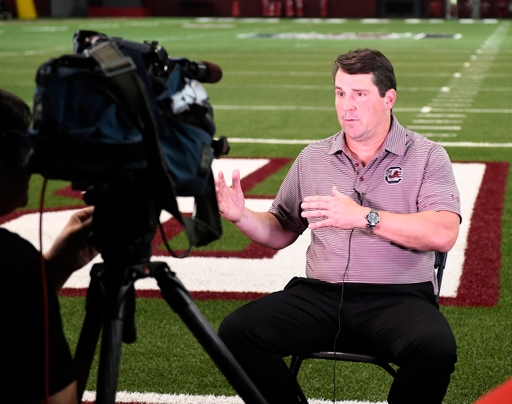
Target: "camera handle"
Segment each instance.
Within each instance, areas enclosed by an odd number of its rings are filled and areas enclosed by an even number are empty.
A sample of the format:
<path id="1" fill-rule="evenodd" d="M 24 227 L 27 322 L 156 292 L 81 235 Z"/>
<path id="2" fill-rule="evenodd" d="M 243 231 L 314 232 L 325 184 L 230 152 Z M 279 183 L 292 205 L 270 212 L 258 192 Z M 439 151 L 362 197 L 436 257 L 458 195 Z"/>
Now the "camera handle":
<path id="1" fill-rule="evenodd" d="M 189 293 L 173 271 L 163 262 L 148 262 L 128 267 L 121 276 L 122 279 L 107 279 L 109 272 L 105 270 L 105 264 L 95 264 L 91 271 L 91 284 L 87 295 L 86 314 L 75 357 L 78 380 L 78 395 L 80 402 L 86 385 L 103 322 L 103 335 L 100 356 L 96 404 L 114 404 L 118 377 L 122 342 L 130 343 L 136 341 L 134 320 L 135 298 L 134 282 L 138 279 L 151 276 L 157 280 L 162 295 L 171 308 L 176 312 L 243 400 L 249 404 L 266 404 L 265 400 L 225 345 L 198 309 Z M 116 288 L 116 294 L 112 291 L 108 288 Z"/>

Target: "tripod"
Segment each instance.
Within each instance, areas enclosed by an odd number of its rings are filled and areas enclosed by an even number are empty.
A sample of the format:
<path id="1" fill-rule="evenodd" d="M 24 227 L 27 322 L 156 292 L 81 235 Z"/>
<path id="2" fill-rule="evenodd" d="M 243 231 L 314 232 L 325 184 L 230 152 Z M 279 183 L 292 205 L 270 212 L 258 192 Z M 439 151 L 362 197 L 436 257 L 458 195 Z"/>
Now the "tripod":
<path id="1" fill-rule="evenodd" d="M 156 230 L 160 210 L 155 207 L 152 199 L 144 195 L 119 195 L 115 193 L 100 196 L 95 202 L 96 195 L 89 195 L 95 207 L 93 218 L 93 228 L 95 243 L 99 246 L 104 262 L 93 266 L 91 273 L 91 280 L 87 296 L 86 313 L 75 356 L 75 361 L 77 369 L 78 395 L 80 402 L 86 385 L 102 327 L 103 331 L 98 374 L 96 404 L 114 404 L 118 379 L 122 342 L 131 343 L 136 341 L 135 312 L 135 280 L 147 277 L 154 277 L 157 281 L 162 295 L 171 308 L 177 313 L 243 400 L 250 404 L 265 404 L 266 402 L 244 371 L 198 309 L 189 293 L 165 262 L 149 262 L 152 254 L 151 243 Z"/>

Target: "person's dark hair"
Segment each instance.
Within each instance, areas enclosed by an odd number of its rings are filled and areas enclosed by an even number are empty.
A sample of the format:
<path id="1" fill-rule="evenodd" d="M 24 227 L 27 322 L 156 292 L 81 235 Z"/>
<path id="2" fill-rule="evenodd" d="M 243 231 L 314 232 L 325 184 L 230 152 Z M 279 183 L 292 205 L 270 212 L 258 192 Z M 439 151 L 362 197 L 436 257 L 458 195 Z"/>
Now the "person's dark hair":
<path id="1" fill-rule="evenodd" d="M 30 109 L 26 103 L 19 97 L 4 89 L 0 89 L 0 115 L 2 118 L 0 121 L 0 133 L 10 131 L 16 131 L 25 132 L 27 131 L 31 121 L 31 114 Z"/>
<path id="2" fill-rule="evenodd" d="M 0 89 L 0 158 L 7 160 L 14 158 L 16 152 L 22 145 L 27 146 L 26 136 L 31 120 L 31 114 L 30 109 L 26 103 L 19 97 L 4 89 Z"/>
<path id="3" fill-rule="evenodd" d="M 358 74 L 373 74 L 373 80 L 379 91 L 379 96 L 384 97 L 388 90 L 393 89 L 396 91 L 396 80 L 393 67 L 390 61 L 379 51 L 372 49 L 359 49 L 340 55 L 332 64 L 332 74 L 334 82 L 339 69 L 346 73 L 351 75 Z"/>

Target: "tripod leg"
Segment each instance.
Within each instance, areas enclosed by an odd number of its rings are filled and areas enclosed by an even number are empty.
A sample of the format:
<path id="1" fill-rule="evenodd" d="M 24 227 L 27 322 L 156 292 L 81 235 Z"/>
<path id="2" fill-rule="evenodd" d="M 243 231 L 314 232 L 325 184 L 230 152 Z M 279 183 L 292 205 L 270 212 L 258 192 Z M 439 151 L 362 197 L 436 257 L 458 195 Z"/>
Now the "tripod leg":
<path id="1" fill-rule="evenodd" d="M 123 321 L 114 319 L 109 320 L 107 319 L 104 326 L 99 368 L 96 401 L 97 404 L 114 404 L 115 400 L 119 370 L 119 366 L 121 353 L 122 337 Z"/>
<path id="2" fill-rule="evenodd" d="M 165 263 L 152 263 L 157 265 L 153 274 L 157 280 L 163 296 L 172 309 L 178 314 L 214 362 L 244 401 L 249 404 L 266 404 L 265 400 L 231 353 L 204 317 L 195 304 L 191 296 L 176 276 Z"/>
<path id="3" fill-rule="evenodd" d="M 91 270 L 91 282 L 87 294 L 86 313 L 79 339 L 74 359 L 77 372 L 78 396 L 78 401 L 81 402 L 83 394 L 85 390 L 98 341 L 103 321 L 103 313 L 104 291 L 103 276 L 104 272 L 103 264 L 95 264 Z"/>
<path id="4" fill-rule="evenodd" d="M 121 354 L 122 342 L 133 342 L 135 341 L 134 326 L 134 315 L 135 299 L 134 282 L 136 278 L 132 276 L 133 272 L 133 268 L 128 268 L 124 273 L 125 275 L 123 279 L 114 278 L 109 281 L 110 289 L 107 294 L 107 304 L 103 328 L 103 332 L 98 377 L 96 404 L 115 404 L 115 399 L 118 379 Z M 128 341 L 124 337 L 126 333 L 129 328 L 129 334 Z M 113 274 L 117 273 L 112 271 Z"/>

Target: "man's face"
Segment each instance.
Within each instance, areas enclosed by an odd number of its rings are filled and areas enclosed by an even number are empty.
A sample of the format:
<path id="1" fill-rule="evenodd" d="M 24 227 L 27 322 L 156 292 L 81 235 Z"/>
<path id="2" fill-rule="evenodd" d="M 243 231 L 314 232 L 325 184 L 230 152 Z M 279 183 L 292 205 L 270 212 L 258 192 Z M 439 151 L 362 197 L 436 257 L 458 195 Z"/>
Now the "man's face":
<path id="1" fill-rule="evenodd" d="M 390 125 L 390 112 L 394 104 L 396 97 L 396 92 L 390 88 L 384 97 L 380 96 L 377 86 L 373 83 L 373 74 L 359 74 L 351 75 L 344 72 L 340 69 L 336 74 L 335 83 L 335 93 L 336 91 L 335 103 L 339 122 L 347 137 L 347 141 L 351 140 L 363 143 L 385 137 L 389 131 Z"/>

